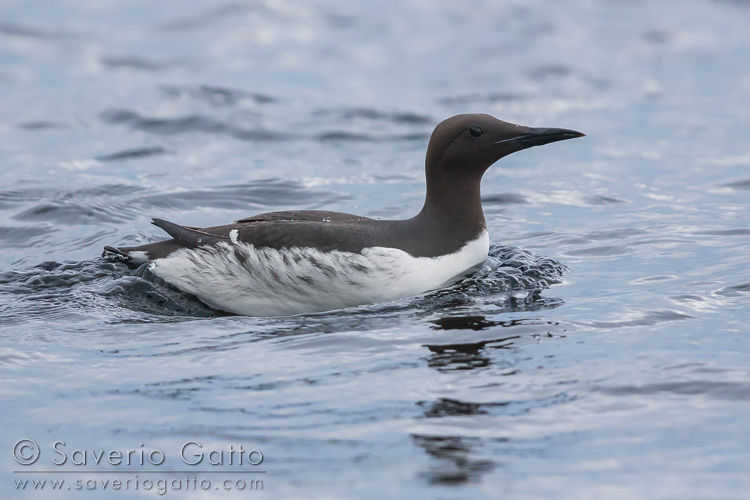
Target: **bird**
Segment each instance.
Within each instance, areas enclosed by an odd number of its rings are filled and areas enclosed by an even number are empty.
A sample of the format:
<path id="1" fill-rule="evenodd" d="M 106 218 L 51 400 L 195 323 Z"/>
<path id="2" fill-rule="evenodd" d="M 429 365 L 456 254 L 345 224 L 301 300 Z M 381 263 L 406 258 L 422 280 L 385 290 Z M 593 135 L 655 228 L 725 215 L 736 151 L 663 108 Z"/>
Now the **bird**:
<path id="1" fill-rule="evenodd" d="M 581 132 L 558 128 L 533 128 L 505 122 L 486 114 L 462 114 L 448 118 L 437 125 L 428 142 L 425 164 L 426 190 L 424 205 L 416 216 L 402 220 L 382 220 L 351 214 L 319 210 L 296 210 L 265 213 L 245 218 L 226 225 L 201 228 L 180 225 L 155 217 L 151 222 L 168 234 L 172 239 L 133 247 L 104 246 L 104 255 L 137 266 L 146 264 L 152 273 L 183 292 L 191 294 L 214 309 L 238 315 L 272 317 L 328 311 L 417 296 L 457 282 L 475 272 L 488 257 L 490 241 L 481 202 L 481 179 L 486 170 L 498 160 L 508 155 L 531 147 L 584 136 Z"/>

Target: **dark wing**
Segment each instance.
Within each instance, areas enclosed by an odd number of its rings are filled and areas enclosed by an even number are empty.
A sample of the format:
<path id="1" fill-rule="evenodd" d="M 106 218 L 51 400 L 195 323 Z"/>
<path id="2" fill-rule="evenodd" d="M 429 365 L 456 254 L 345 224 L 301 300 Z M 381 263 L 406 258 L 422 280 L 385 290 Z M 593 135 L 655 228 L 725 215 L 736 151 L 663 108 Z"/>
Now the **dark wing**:
<path id="1" fill-rule="evenodd" d="M 230 237 L 219 232 L 211 232 L 196 228 L 181 226 L 162 219 L 154 218 L 151 223 L 161 228 L 183 247 L 192 248 L 196 248 L 205 245 L 214 245 L 222 241 L 230 241 Z"/>
<path id="2" fill-rule="evenodd" d="M 323 251 L 338 250 L 352 252 L 358 252 L 367 247 L 387 244 L 393 240 L 395 228 L 389 223 L 355 215 L 323 211 L 290 211 L 264 214 L 244 219 L 228 225 L 204 228 L 197 228 L 182 226 L 160 219 L 153 219 L 153 223 L 169 234 L 174 239 L 140 246 L 124 248 L 105 247 L 105 252 L 123 257 L 130 263 L 139 263 L 143 260 L 154 260 L 165 257 L 179 248 L 195 248 L 208 245 L 212 246 L 222 242 L 230 243 L 234 240 L 263 248 L 313 247 Z M 139 255 L 132 252 L 144 252 Z"/>
<path id="3" fill-rule="evenodd" d="M 331 222 L 335 220 L 337 222 L 354 222 L 364 220 L 373 220 L 366 217 L 350 214 L 336 212 L 316 210 L 305 210 L 303 211 L 285 211 L 266 213 L 253 216 L 235 221 L 235 223 L 257 222 L 266 221 L 287 221 L 292 222 L 307 221 L 316 222 L 326 221 Z"/>

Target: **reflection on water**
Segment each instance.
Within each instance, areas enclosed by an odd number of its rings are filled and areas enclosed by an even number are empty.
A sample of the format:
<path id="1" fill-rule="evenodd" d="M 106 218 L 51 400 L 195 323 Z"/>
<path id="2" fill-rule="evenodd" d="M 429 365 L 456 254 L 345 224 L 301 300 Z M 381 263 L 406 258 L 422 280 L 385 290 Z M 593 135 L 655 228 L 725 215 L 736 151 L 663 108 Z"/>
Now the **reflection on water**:
<path id="1" fill-rule="evenodd" d="M 455 485 L 471 481 L 477 482 L 482 475 L 494 469 L 496 465 L 493 461 L 471 458 L 472 447 L 481 447 L 481 440 L 456 436 L 429 436 L 413 435 L 412 437 L 416 445 L 424 449 L 429 455 L 435 459 L 435 463 L 426 471 L 420 474 L 431 483 L 436 484 Z"/>

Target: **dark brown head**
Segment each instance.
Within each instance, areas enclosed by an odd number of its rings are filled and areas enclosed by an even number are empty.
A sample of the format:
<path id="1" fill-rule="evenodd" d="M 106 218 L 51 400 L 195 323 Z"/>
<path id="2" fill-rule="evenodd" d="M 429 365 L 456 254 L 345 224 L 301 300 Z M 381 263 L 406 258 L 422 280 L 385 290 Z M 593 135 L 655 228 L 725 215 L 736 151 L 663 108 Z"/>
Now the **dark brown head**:
<path id="1" fill-rule="evenodd" d="M 584 134 L 572 130 L 552 128 L 533 128 L 507 123 L 485 114 L 462 114 L 446 119 L 437 126 L 430 139 L 427 151 L 426 166 L 428 177 L 439 172 L 452 178 L 456 175 L 461 176 L 469 174 L 469 177 L 481 176 L 491 165 L 501 158 L 514 152 L 531 147 L 583 136 Z"/>
<path id="2" fill-rule="evenodd" d="M 430 139 L 426 159 L 426 180 L 427 188 L 425 204 L 417 218 L 440 227 L 464 233 L 455 236 L 462 241 L 468 241 L 484 229 L 485 222 L 481 204 L 480 186 L 482 175 L 495 162 L 508 154 L 538 145 L 584 136 L 581 132 L 571 130 L 550 128 L 531 128 L 504 122 L 485 114 L 463 114 L 446 119 L 437 126 Z"/>

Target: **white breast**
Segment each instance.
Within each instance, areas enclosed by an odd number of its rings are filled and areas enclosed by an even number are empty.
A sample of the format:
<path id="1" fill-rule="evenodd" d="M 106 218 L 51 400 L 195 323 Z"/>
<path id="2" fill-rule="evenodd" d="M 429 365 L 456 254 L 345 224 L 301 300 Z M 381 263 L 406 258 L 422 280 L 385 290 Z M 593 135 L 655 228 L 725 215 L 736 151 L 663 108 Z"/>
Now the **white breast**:
<path id="1" fill-rule="evenodd" d="M 211 307 L 237 314 L 255 316 L 272 316 L 323 311 L 413 296 L 439 287 L 450 282 L 486 259 L 489 248 L 489 234 L 485 231 L 475 240 L 470 242 L 453 254 L 432 258 L 416 258 L 398 249 L 379 247 L 366 248 L 360 253 L 334 251 L 322 252 L 315 249 L 295 247 L 281 250 L 258 248 L 241 242 L 221 243 L 215 247 L 179 250 L 151 264 L 152 273 L 183 291 L 193 294 Z"/>

